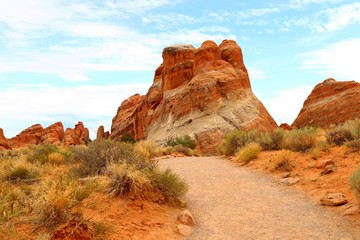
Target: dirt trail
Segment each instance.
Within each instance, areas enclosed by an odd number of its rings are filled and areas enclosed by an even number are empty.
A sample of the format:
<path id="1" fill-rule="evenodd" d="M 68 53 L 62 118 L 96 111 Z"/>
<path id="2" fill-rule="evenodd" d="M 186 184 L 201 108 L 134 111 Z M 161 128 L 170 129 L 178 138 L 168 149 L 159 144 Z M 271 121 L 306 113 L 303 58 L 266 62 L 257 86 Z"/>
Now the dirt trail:
<path id="1" fill-rule="evenodd" d="M 170 167 L 184 179 L 188 182 L 190 188 L 187 197 L 188 207 L 194 215 L 197 225 L 194 233 L 189 239 L 201 240 L 220 239 L 224 240 L 229 239 L 307 239 L 360 239 L 360 226 L 352 222 L 351 219 L 332 212 L 313 201 L 303 194 L 281 185 L 271 177 L 244 167 L 239 167 L 222 158 L 212 157 L 193 158 L 185 157 L 179 158 L 164 159 L 159 162 L 161 167 Z"/>

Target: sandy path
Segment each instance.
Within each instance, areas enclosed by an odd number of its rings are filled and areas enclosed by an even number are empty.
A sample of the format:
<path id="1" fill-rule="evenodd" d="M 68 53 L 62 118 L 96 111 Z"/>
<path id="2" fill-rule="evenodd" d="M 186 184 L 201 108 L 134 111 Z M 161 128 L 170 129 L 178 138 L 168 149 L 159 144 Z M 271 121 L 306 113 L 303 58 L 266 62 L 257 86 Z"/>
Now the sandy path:
<path id="1" fill-rule="evenodd" d="M 269 176 L 251 170 L 245 167 L 239 167 L 224 159 L 215 157 L 193 158 L 180 158 L 164 159 L 160 161 L 160 167 L 170 167 L 184 179 L 188 182 L 190 188 L 187 197 L 188 207 L 194 215 L 197 225 L 194 234 L 188 239 L 225 239 L 335 239 L 360 239 L 360 226 L 352 223 L 350 219 L 334 213 L 314 202 L 301 193 L 295 191 L 288 187 L 281 185 Z"/>

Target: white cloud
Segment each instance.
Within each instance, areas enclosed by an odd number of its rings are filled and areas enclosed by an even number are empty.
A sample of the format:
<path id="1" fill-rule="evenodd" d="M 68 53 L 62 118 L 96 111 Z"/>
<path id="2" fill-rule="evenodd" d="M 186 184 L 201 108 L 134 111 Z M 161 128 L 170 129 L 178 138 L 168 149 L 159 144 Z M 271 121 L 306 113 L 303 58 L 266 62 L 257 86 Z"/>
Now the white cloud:
<path id="1" fill-rule="evenodd" d="M 267 76 L 263 70 L 258 69 L 250 67 L 247 68 L 249 74 L 250 80 L 256 80 L 263 79 L 267 78 Z"/>
<path id="2" fill-rule="evenodd" d="M 254 17 L 258 17 L 269 14 L 274 13 L 280 12 L 280 8 L 276 7 L 272 7 L 270 8 L 261 8 L 245 10 L 240 12 L 238 12 L 238 17 L 241 19 L 245 19 Z"/>
<path id="3" fill-rule="evenodd" d="M 271 115 L 277 122 L 278 124 L 285 123 L 291 124 L 295 119 L 299 113 L 302 107 L 304 102 L 313 89 L 313 86 L 301 86 L 296 88 L 283 90 L 277 92 L 275 97 L 268 99 L 262 99 L 263 103 Z"/>
<path id="4" fill-rule="evenodd" d="M 309 52 L 304 53 L 299 56 L 303 58 L 303 68 L 317 71 L 323 74 L 323 78 L 333 77 L 337 79 L 356 80 L 360 80 L 359 61 L 360 63 L 360 38 L 354 38 L 356 39 L 347 40 L 335 43 L 321 49 Z"/>
<path id="5" fill-rule="evenodd" d="M 99 86 L 91 85 L 75 87 L 55 87 L 48 85 L 14 85 L 0 92 L 0 101 L 7 104 L 0 104 L 0 111 L 2 114 L 0 121 L 0 125 L 4 130 L 7 137 L 11 137 L 17 134 L 25 128 L 33 124 L 38 123 L 44 125 L 58 121 L 66 122 L 72 124 L 64 127 L 72 127 L 78 121 L 83 121 L 86 126 L 96 131 L 99 122 L 105 125 L 106 129 L 110 129 L 111 121 L 122 101 L 129 97 L 133 93 L 145 94 L 149 88 L 149 84 L 117 84 L 119 85 Z"/>
<path id="6" fill-rule="evenodd" d="M 324 30 L 332 31 L 340 29 L 345 27 L 351 24 L 358 23 L 360 23 L 360 2 L 358 2 L 351 4 L 343 5 L 337 8 L 328 9 L 320 12 L 319 15 L 326 16 L 326 22 L 323 27 Z"/>

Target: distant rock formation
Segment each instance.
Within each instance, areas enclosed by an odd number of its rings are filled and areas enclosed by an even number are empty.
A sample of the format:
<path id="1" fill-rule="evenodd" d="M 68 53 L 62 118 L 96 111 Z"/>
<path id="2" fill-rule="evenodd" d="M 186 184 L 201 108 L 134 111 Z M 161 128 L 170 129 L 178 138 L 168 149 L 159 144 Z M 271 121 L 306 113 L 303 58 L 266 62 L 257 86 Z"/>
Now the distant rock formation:
<path id="1" fill-rule="evenodd" d="M 89 129 L 85 128 L 82 122 L 77 122 L 79 123 L 75 125 L 75 129 L 68 128 L 64 133 L 64 128 L 62 122 L 57 122 L 44 129 L 40 124 L 36 124 L 24 130 L 13 138 L 7 139 L 4 136 L 2 139 L 3 133 L 1 128 L 0 135 L 0 151 L 1 147 L 5 148 L 3 142 L 6 142 L 10 148 L 15 148 L 26 147 L 32 144 L 34 145 L 41 144 L 52 144 L 57 146 L 66 145 L 64 146 L 84 144 L 89 138 Z"/>
<path id="2" fill-rule="evenodd" d="M 83 123 L 79 121 L 75 126 L 75 128 L 74 129 L 70 128 L 67 128 L 65 132 L 64 139 L 64 146 L 77 145 L 86 144 L 86 143 L 89 139 L 89 131 L 88 129 L 84 127 Z"/>
<path id="3" fill-rule="evenodd" d="M 313 125 L 325 128 L 332 124 L 340 124 L 352 119 L 360 118 L 360 83 L 353 81 L 337 81 L 334 79 L 330 78 L 325 80 L 321 83 L 317 84 L 311 93 L 305 101 L 303 106 L 299 114 L 291 126 L 299 128 L 310 125 Z"/>
<path id="4" fill-rule="evenodd" d="M 100 125 L 97 131 L 97 135 L 96 140 L 100 141 L 101 140 L 108 139 L 110 135 L 109 131 L 104 132 L 106 131 L 104 131 L 104 126 L 101 125 L 101 127 Z"/>
<path id="5" fill-rule="evenodd" d="M 0 128 L 0 150 L 1 150 L 11 149 L 11 147 L 8 142 L 4 135 L 3 130 L 4 129 Z"/>
<path id="6" fill-rule="evenodd" d="M 119 139 L 124 135 L 131 135 L 137 140 L 145 138 L 152 139 L 159 142 L 163 142 L 169 137 L 174 137 L 188 134 L 197 140 L 200 148 L 206 152 L 214 151 L 227 131 L 236 128 L 272 130 L 278 126 L 262 104 L 251 91 L 249 76 L 243 61 L 241 48 L 233 40 L 225 40 L 218 46 L 214 41 L 205 41 L 198 50 L 189 44 L 169 46 L 163 50 L 163 63 L 156 69 L 153 84 L 145 96 L 135 94 L 121 104 L 112 122 L 110 139 Z"/>

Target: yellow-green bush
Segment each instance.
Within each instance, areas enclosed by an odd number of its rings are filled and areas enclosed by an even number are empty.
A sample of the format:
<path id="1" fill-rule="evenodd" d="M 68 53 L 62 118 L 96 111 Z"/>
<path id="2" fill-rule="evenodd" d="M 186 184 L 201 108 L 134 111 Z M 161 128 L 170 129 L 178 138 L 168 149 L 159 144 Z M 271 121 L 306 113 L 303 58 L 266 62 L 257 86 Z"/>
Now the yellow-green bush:
<path id="1" fill-rule="evenodd" d="M 317 129 L 313 127 L 303 127 L 305 128 L 296 129 L 290 130 L 292 131 L 285 132 L 284 137 L 282 143 L 282 147 L 283 149 L 287 149 L 292 151 L 305 152 L 316 146 L 317 142 L 318 134 Z"/>
<path id="2" fill-rule="evenodd" d="M 238 150 L 236 154 L 236 160 L 240 162 L 247 163 L 256 158 L 261 151 L 261 146 L 257 143 L 251 143 L 247 144 Z"/>
<path id="3" fill-rule="evenodd" d="M 134 150 L 145 157 L 145 158 L 149 160 L 159 156 L 161 155 L 161 151 L 157 145 L 153 142 L 151 141 L 147 141 L 143 140 L 138 142 L 135 144 Z"/>

